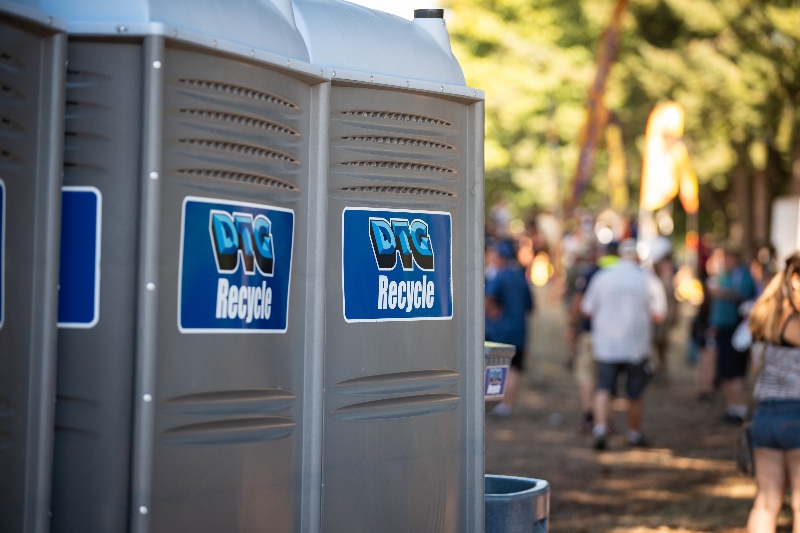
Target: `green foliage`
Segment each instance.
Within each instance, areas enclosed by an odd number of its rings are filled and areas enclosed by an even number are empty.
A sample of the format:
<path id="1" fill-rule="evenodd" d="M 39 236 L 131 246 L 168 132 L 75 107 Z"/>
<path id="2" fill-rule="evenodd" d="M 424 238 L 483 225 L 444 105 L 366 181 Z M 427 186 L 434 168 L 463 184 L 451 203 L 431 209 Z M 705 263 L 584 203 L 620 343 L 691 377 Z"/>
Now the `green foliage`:
<path id="1" fill-rule="evenodd" d="M 753 170 L 766 164 L 758 145 L 777 152 L 775 174 L 785 182 L 796 154 L 800 97 L 800 8 L 794 1 L 702 0 L 631 0 L 625 19 L 619 57 L 612 70 L 604 103 L 622 123 L 632 189 L 637 188 L 641 166 L 641 151 L 647 118 L 654 105 L 672 98 L 683 104 L 687 112 L 685 138 L 700 182 L 707 190 L 726 190 L 732 169 L 738 164 Z M 594 77 L 596 48 L 614 6 L 614 0 L 443 0 L 452 13 L 448 24 L 454 49 L 470 85 L 486 90 L 486 151 L 487 203 L 499 194 L 525 192 L 510 196 L 521 210 L 534 204 L 555 207 L 568 185 L 575 169 L 588 88 Z M 605 201 L 605 158 L 600 154 L 588 198 L 594 208 Z M 548 130 L 557 143 L 557 154 L 548 145 Z"/>

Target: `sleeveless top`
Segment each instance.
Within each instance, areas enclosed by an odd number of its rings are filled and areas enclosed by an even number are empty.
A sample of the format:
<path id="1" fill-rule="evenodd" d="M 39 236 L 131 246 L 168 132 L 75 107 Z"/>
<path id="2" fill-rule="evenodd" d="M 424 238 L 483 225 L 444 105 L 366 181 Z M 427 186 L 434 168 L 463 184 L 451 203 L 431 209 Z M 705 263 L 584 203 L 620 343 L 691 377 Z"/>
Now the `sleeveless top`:
<path id="1" fill-rule="evenodd" d="M 792 346 L 784 346 L 768 343 L 765 352 L 762 342 L 753 345 L 753 352 L 759 357 L 764 350 L 763 367 L 754 388 L 753 395 L 758 401 L 771 399 L 784 400 L 800 400 L 800 348 Z"/>

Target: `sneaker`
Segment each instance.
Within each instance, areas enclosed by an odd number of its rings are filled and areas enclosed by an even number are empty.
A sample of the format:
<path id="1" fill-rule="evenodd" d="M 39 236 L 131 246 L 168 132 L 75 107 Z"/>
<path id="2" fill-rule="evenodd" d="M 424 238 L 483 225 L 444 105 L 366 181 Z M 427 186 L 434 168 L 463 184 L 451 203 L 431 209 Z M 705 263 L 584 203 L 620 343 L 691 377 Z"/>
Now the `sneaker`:
<path id="1" fill-rule="evenodd" d="M 649 444 L 642 434 L 639 434 L 633 437 L 629 436 L 628 435 L 627 440 L 629 445 L 633 447 L 647 447 Z"/>
<path id="2" fill-rule="evenodd" d="M 490 413 L 498 417 L 505 418 L 511 416 L 512 410 L 507 404 L 500 403 Z"/>
<path id="3" fill-rule="evenodd" d="M 585 434 L 590 432 L 593 427 L 593 414 L 589 412 L 584 413 L 582 421 L 580 425 L 580 432 Z"/>
<path id="4" fill-rule="evenodd" d="M 600 451 L 605 450 L 607 446 L 606 434 L 594 435 L 593 449 Z"/>
<path id="5" fill-rule="evenodd" d="M 705 392 L 701 393 L 698 393 L 697 397 L 697 401 L 701 403 L 713 403 L 713 394 L 709 392 Z"/>
<path id="6" fill-rule="evenodd" d="M 734 425 L 742 425 L 744 421 L 743 417 L 733 414 L 729 413 L 725 413 L 720 420 L 724 423 Z"/>

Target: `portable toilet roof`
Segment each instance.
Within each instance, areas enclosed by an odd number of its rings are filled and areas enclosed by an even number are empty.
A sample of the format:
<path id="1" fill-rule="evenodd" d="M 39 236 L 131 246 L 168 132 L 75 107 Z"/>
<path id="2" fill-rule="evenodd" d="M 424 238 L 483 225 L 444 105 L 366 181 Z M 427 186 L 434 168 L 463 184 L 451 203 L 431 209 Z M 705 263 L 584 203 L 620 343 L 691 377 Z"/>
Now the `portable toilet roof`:
<path id="1" fill-rule="evenodd" d="M 464 75 L 451 50 L 446 26 L 440 10 L 426 10 L 412 21 L 382 12 L 362 7 L 343 0 L 294 0 L 294 13 L 297 27 L 304 37 L 309 53 L 311 63 L 331 70 L 332 79 L 373 83 L 476 97 L 482 97 L 482 92 L 466 88 Z"/>
<path id="2" fill-rule="evenodd" d="M 222 50 L 286 66 L 287 59 L 307 63 L 309 58 L 303 38 L 296 27 L 290 0 L 40 0 L 16 0 L 21 3 L 39 4 L 41 8 L 66 20 L 70 34 L 100 35 L 159 35 L 209 46 Z M 299 69 L 319 74 L 319 69 L 309 67 Z M 299 65 L 291 65 L 294 70 Z"/>

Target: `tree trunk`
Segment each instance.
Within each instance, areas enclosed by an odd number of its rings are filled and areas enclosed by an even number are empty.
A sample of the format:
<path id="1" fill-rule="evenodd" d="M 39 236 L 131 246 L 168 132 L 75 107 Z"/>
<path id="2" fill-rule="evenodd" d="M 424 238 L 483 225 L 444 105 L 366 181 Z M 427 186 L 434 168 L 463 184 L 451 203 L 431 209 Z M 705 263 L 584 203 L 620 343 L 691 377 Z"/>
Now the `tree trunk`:
<path id="1" fill-rule="evenodd" d="M 745 258 L 749 258 L 752 251 L 753 236 L 752 215 L 753 202 L 751 176 L 745 163 L 741 158 L 740 153 L 740 162 L 734 167 L 731 186 L 733 199 L 737 207 L 738 213 L 735 220 L 738 231 L 733 231 L 730 236 L 734 244 L 738 246 Z"/>
<path id="2" fill-rule="evenodd" d="M 753 206 L 752 235 L 754 243 L 758 247 L 768 244 L 769 240 L 769 225 L 771 194 L 769 183 L 768 169 L 765 164 L 765 168 L 756 170 L 754 175 L 752 197 Z"/>

